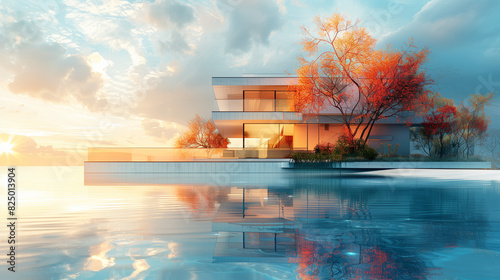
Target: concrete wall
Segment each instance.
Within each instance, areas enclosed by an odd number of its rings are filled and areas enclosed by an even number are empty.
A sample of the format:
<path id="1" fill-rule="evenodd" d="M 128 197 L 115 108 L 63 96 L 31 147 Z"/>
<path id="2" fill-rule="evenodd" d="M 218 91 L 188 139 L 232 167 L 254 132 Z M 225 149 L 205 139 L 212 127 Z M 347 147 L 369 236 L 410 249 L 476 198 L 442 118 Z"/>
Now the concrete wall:
<path id="1" fill-rule="evenodd" d="M 403 156 L 410 156 L 410 134 L 409 127 L 407 127 L 403 124 L 375 124 L 371 133 L 368 143 L 371 147 L 375 148 L 379 147 L 381 148 L 385 146 L 386 150 L 389 143 L 393 147 L 399 144 L 399 148 L 397 154 Z"/>
<path id="2" fill-rule="evenodd" d="M 275 184 L 279 185 L 296 180 L 297 176 L 312 176 L 316 178 L 320 176 L 341 176 L 351 174 L 358 174 L 359 170 L 398 169 L 480 169 L 491 168 L 491 163 L 487 162 L 350 162 L 334 163 L 328 168 L 315 169 L 305 168 L 298 168 L 286 160 L 256 159 L 258 160 L 231 160 L 179 162 L 84 162 L 84 177 L 86 185 L 113 184 L 119 183 L 158 184 L 204 184 L 208 185 L 249 184 L 253 186 Z M 329 167 L 325 163 L 323 167 Z"/>
<path id="3" fill-rule="evenodd" d="M 229 185 L 237 183 L 245 184 L 248 183 L 253 186 L 275 184 L 279 185 L 288 184 L 289 180 L 293 180 L 293 175 L 303 173 L 303 172 L 288 168 L 290 163 L 288 159 L 277 160 L 261 159 L 258 160 L 246 159 L 240 160 L 199 161 L 185 162 L 84 162 L 84 175 L 85 185 L 114 184 L 126 183 L 149 184 L 192 184 L 215 185 Z M 322 170 L 306 170 L 306 174 L 313 175 L 327 174 L 326 175 L 336 174 L 340 171 L 332 169 L 324 169 Z"/>
<path id="4" fill-rule="evenodd" d="M 163 173 L 161 174 L 172 173 L 176 174 L 183 173 L 222 173 L 233 172 L 256 173 L 260 174 L 265 173 L 273 173 L 280 172 L 284 163 L 288 164 L 289 160 L 285 159 L 282 160 L 279 159 L 275 160 L 229 160 L 211 161 L 207 160 L 201 161 L 181 161 L 159 162 L 84 162 L 85 173 Z"/>

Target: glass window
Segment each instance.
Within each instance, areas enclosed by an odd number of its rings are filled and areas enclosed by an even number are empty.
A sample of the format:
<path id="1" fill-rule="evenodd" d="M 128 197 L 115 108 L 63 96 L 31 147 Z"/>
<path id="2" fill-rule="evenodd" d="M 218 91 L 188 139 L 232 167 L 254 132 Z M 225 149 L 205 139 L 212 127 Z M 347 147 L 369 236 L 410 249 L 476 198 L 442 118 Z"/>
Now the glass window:
<path id="1" fill-rule="evenodd" d="M 276 91 L 276 99 L 292 99 L 293 97 L 292 92 L 288 91 Z"/>
<path id="2" fill-rule="evenodd" d="M 244 124 L 244 148 L 272 148 L 273 145 L 279 137 L 280 128 L 280 124 Z"/>
<path id="3" fill-rule="evenodd" d="M 289 149 L 293 148 L 293 143 L 295 128 L 295 124 L 244 124 L 244 140 L 245 148 L 281 149 Z"/>
<path id="4" fill-rule="evenodd" d="M 243 100 L 239 99 L 240 100 L 217 100 L 218 111 L 243 111 Z"/>
<path id="5" fill-rule="evenodd" d="M 294 111 L 292 108 L 293 102 L 292 104 L 293 97 L 292 92 L 288 91 L 277 91 L 276 94 L 276 111 Z"/>
<path id="6" fill-rule="evenodd" d="M 258 111 L 262 112 L 277 111 L 293 111 L 291 101 L 293 97 L 289 91 L 283 91 L 261 90 L 250 90 L 243 92 L 244 99 L 243 106 L 243 111 Z"/>
<path id="7" fill-rule="evenodd" d="M 337 138 L 339 137 L 342 131 L 342 127 L 340 125 L 328 124 L 321 124 L 319 127 L 319 139 L 318 143 L 323 145 L 326 144 L 331 143 L 329 144 L 333 145 L 337 142 Z"/>
<path id="8" fill-rule="evenodd" d="M 289 149 L 293 148 L 293 146 L 294 124 L 280 124 L 280 134 L 275 143 L 274 144 L 273 148 L 285 148 Z"/>
<path id="9" fill-rule="evenodd" d="M 308 129 L 307 127 L 308 134 L 307 132 L 308 137 L 308 141 L 307 139 L 308 145 L 308 150 L 313 150 L 316 145 L 319 144 L 319 138 L 318 140 L 319 134 L 319 125 L 317 124 L 308 124 Z"/>
<path id="10" fill-rule="evenodd" d="M 298 150 L 307 150 L 307 137 L 308 135 L 307 124 L 295 124 L 294 127 L 293 149 Z"/>
<path id="11" fill-rule="evenodd" d="M 253 90 L 251 91 L 244 91 L 244 111 L 275 111 L 275 99 L 274 101 L 275 91 Z"/>
<path id="12" fill-rule="evenodd" d="M 244 99 L 273 99 L 275 98 L 274 91 L 266 90 L 252 90 L 250 91 L 244 91 Z"/>
<path id="13" fill-rule="evenodd" d="M 275 100 L 273 99 L 245 99 L 244 102 L 244 111 L 258 111 L 262 112 L 275 111 Z"/>
<path id="14" fill-rule="evenodd" d="M 292 109 L 293 103 L 290 101 L 292 100 L 284 99 L 277 99 L 276 102 L 276 111 L 286 111 L 284 112 L 291 111 L 295 111 Z"/>

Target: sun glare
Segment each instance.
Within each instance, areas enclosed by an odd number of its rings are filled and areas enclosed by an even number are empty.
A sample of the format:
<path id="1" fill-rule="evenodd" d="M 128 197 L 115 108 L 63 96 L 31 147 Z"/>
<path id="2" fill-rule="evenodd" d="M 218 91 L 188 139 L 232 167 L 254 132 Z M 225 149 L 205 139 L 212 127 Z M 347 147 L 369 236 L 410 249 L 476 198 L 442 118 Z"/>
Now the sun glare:
<path id="1" fill-rule="evenodd" d="M 9 154 L 13 153 L 13 151 L 12 149 L 14 145 L 9 142 L 1 142 L 0 145 L 0 154 Z"/>

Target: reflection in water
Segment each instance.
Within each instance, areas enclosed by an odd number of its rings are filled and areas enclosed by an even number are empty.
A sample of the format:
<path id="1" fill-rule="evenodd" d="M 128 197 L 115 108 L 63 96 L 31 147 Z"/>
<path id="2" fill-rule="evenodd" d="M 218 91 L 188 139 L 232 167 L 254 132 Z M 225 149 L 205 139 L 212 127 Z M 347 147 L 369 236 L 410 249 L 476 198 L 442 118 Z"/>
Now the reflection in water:
<path id="1" fill-rule="evenodd" d="M 325 231 L 319 236 L 315 234 L 298 234 L 297 239 L 297 252 L 295 258 L 290 259 L 300 264 L 297 271 L 301 279 L 401 279 L 428 278 L 428 269 L 421 257 L 407 249 L 392 249 L 382 242 L 372 242 L 378 238 L 377 234 L 363 230 L 354 230 L 345 232 L 332 238 Z"/>
<path id="2" fill-rule="evenodd" d="M 133 266 L 134 270 L 132 274 L 129 276 L 122 279 L 122 280 L 126 280 L 133 279 L 138 276 L 141 272 L 145 271 L 150 268 L 150 265 L 143 259 L 138 259 L 140 260 L 135 260 L 132 266 Z"/>
<path id="3" fill-rule="evenodd" d="M 14 279 L 237 279 L 452 279 L 458 276 L 468 279 L 492 279 L 497 277 L 496 267 L 500 267 L 500 189 L 496 182 L 444 181 L 425 179 L 392 179 L 390 187 L 384 178 L 340 178 L 305 176 L 263 185 L 238 184 L 225 186 L 211 185 L 124 185 L 82 186 L 81 169 L 63 180 L 50 178 L 50 172 L 43 169 L 24 169 L 38 179 L 30 183 L 27 177 L 19 194 L 22 223 L 19 234 L 23 237 L 19 256 L 24 268 Z M 240 176 L 242 182 L 251 181 Z"/>
<path id="4" fill-rule="evenodd" d="M 484 197 L 486 193 L 494 194 L 493 190 L 466 188 L 460 182 L 428 182 L 437 185 L 420 188 L 409 183 L 403 188 L 373 187 L 372 183 L 381 183 L 375 178 L 364 182 L 358 179 L 330 181 L 316 180 L 300 181 L 289 187 L 233 188 L 229 198 L 222 204 L 213 220 L 213 228 L 219 235 L 214 254 L 214 261 L 227 262 L 251 261 L 258 262 L 284 262 L 297 263 L 296 273 L 300 279 L 422 279 L 442 276 L 442 268 L 433 266 L 433 260 L 440 250 L 459 247 L 472 248 L 479 250 L 488 248 L 495 256 L 499 248 L 498 239 L 487 242 L 487 233 L 491 232 L 498 237 L 498 228 L 491 230 L 489 219 L 498 219 L 497 201 Z"/>
<path id="5" fill-rule="evenodd" d="M 201 186 L 176 186 L 175 191 L 177 199 L 185 204 L 192 211 L 196 218 L 205 218 L 212 217 L 219 204 L 223 199 L 221 190 L 219 190 L 219 194 L 216 195 L 213 187 Z"/>
<path id="6" fill-rule="evenodd" d="M 169 258 L 167 259 L 171 259 L 176 257 L 177 255 L 176 248 L 178 245 L 177 243 L 171 242 L 169 243 L 168 244 L 168 248 L 170 251 L 167 257 Z"/>
<path id="7" fill-rule="evenodd" d="M 95 246 L 90 247 L 90 256 L 84 266 L 84 270 L 97 271 L 101 270 L 107 267 L 115 266 L 115 258 L 109 258 L 105 255 L 111 250 L 115 247 L 107 241 Z"/>

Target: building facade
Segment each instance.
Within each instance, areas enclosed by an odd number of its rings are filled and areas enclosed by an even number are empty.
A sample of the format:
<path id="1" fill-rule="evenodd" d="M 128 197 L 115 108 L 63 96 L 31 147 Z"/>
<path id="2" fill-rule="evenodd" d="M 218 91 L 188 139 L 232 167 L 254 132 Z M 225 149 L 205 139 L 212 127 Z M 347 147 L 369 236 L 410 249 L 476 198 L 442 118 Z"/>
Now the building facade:
<path id="1" fill-rule="evenodd" d="M 212 77 L 212 84 L 216 102 L 216 108 L 212 113 L 212 119 L 223 136 L 230 139 L 232 148 L 258 151 L 262 154 L 254 157 L 280 157 L 279 153 L 285 153 L 291 151 L 312 151 L 317 144 L 336 143 L 343 130 L 341 115 L 332 108 L 328 108 L 316 115 L 308 115 L 293 111 L 289 105 L 292 96 L 288 89 L 289 85 L 296 83 L 298 78 L 286 77 Z M 395 118 L 388 118 L 379 121 L 375 124 L 368 140 L 368 144 L 374 148 L 386 148 L 389 144 L 393 147 L 399 146 L 397 153 L 403 156 L 410 156 L 410 131 L 404 122 Z"/>

